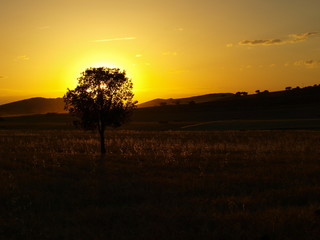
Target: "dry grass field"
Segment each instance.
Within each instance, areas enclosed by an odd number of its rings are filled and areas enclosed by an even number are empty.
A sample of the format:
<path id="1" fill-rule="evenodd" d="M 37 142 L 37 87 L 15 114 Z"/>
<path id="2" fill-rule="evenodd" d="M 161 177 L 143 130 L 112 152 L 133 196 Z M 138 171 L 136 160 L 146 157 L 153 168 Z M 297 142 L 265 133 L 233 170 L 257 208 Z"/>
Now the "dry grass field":
<path id="1" fill-rule="evenodd" d="M 0 130 L 0 239 L 176 239 L 282 239 L 319 239 L 320 233 L 320 131 L 226 131 L 196 132 L 178 131 L 164 132 L 112 131 L 107 133 L 107 154 L 105 160 L 98 155 L 99 145 L 95 133 L 72 130 Z"/>

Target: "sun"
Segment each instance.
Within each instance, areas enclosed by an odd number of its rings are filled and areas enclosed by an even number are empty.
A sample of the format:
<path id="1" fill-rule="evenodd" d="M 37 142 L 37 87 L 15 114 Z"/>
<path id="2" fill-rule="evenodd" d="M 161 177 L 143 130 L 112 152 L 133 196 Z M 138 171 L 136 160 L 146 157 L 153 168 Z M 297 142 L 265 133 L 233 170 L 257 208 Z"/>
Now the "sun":
<path id="1" fill-rule="evenodd" d="M 108 68 L 118 68 L 121 70 L 128 70 L 121 64 L 119 64 L 115 62 L 101 61 L 94 61 L 96 60 L 91 61 L 87 59 L 85 59 L 81 61 L 76 61 L 69 65 L 69 66 L 64 73 L 64 77 L 66 80 L 67 84 L 71 87 L 72 87 L 76 86 L 77 82 L 77 80 L 80 76 L 82 72 L 89 68 L 107 67 Z"/>
<path id="2" fill-rule="evenodd" d="M 91 65 L 86 68 L 92 67 L 96 68 L 100 67 L 115 68 L 123 69 L 122 67 L 117 64 L 108 62 L 95 62 L 91 64 L 89 64 Z"/>
<path id="3" fill-rule="evenodd" d="M 138 92 L 142 90 L 145 77 L 144 69 L 136 61 L 136 57 L 132 57 L 126 54 L 107 53 L 98 51 L 93 52 L 88 52 L 73 56 L 67 59 L 60 72 L 59 71 L 61 81 L 65 83 L 62 84 L 67 88 L 73 89 L 77 86 L 79 77 L 80 77 L 82 72 L 89 68 L 96 68 L 100 67 L 113 68 L 117 68 L 121 70 L 126 72 L 127 77 L 132 80 L 134 87 L 133 91 Z"/>

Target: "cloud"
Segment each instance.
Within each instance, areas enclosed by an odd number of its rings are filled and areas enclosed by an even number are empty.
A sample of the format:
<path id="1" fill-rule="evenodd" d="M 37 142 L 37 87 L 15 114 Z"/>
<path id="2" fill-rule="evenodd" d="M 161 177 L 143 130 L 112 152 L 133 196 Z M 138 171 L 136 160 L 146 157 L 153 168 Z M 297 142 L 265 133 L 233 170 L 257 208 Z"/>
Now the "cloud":
<path id="1" fill-rule="evenodd" d="M 162 52 L 162 55 L 169 56 L 167 55 L 171 55 L 176 56 L 177 54 L 177 52 L 165 51 L 167 52 Z"/>
<path id="2" fill-rule="evenodd" d="M 250 45 L 248 46 L 263 45 L 267 46 L 270 45 L 275 45 L 284 44 L 284 42 L 280 39 L 272 39 L 270 40 L 246 40 L 239 42 L 239 45 Z"/>
<path id="3" fill-rule="evenodd" d="M 307 33 L 291 34 L 289 36 L 298 40 L 306 40 L 312 36 L 319 35 L 320 33 L 320 32 L 305 32 Z"/>
<path id="4" fill-rule="evenodd" d="M 226 47 L 230 48 L 234 46 L 233 45 L 232 43 L 228 43 L 227 45 L 226 43 Z"/>
<path id="5" fill-rule="evenodd" d="M 141 57 L 142 57 L 142 54 L 136 54 L 135 57 L 138 57 L 136 58 Z"/>
<path id="6" fill-rule="evenodd" d="M 102 39 L 91 41 L 94 42 L 105 42 L 118 41 L 129 40 L 133 40 L 137 38 L 135 37 L 124 37 L 122 38 L 116 38 Z"/>
<path id="7" fill-rule="evenodd" d="M 254 40 L 244 40 L 239 42 L 239 45 L 246 46 L 269 46 L 276 45 L 291 44 L 308 40 L 309 39 L 314 36 L 319 35 L 320 35 L 320 32 L 304 32 L 306 33 L 291 34 L 287 36 L 290 38 L 284 39 L 268 39 L 260 40 L 262 39 Z"/>
<path id="8" fill-rule="evenodd" d="M 316 68 L 320 67 L 320 61 L 318 60 L 299 60 L 301 61 L 297 61 L 293 64 L 296 66 L 303 66 L 309 68 Z"/>
<path id="9" fill-rule="evenodd" d="M 25 55 L 20 55 L 22 56 L 18 56 L 17 55 L 16 60 L 21 61 L 27 61 L 31 59 L 29 57 Z"/>

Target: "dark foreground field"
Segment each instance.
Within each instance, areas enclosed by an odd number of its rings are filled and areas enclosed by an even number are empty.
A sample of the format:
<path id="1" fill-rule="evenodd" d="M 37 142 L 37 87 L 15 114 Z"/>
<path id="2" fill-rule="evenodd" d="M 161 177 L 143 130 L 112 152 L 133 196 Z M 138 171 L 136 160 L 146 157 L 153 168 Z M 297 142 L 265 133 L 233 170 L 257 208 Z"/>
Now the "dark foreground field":
<path id="1" fill-rule="evenodd" d="M 75 131 L 1 130 L 0 138 L 0 239 L 256 239 L 320 239 L 320 131 L 225 131 L 203 132 L 149 132 L 115 131 L 108 133 L 108 153 L 104 163 L 98 154 L 98 143 L 94 134 Z"/>

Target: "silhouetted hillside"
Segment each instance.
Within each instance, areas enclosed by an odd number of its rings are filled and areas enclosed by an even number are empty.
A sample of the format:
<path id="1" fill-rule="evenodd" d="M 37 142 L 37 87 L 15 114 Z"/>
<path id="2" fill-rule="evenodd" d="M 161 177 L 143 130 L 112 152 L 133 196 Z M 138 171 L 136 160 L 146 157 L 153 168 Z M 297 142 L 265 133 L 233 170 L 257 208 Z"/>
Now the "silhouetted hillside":
<path id="1" fill-rule="evenodd" d="M 62 98 L 50 99 L 38 97 L 39 98 L 32 98 L 6 104 L 0 105 L 0 116 L 16 116 L 37 114 L 54 113 L 65 113 L 64 107 L 64 103 Z M 161 103 L 165 103 L 165 105 L 175 105 L 195 103 L 200 103 L 214 101 L 223 99 L 234 96 L 230 93 L 219 93 L 217 94 L 210 94 L 186 98 L 176 99 L 157 99 L 138 105 L 139 108 L 144 107 L 160 106 Z"/>
<path id="2" fill-rule="evenodd" d="M 209 94 L 184 98 L 172 99 L 174 98 L 164 99 L 158 98 L 138 105 L 139 108 L 150 107 L 168 105 L 180 105 L 187 104 L 200 103 L 216 101 L 228 98 L 233 96 L 235 94 L 229 93 L 217 93 L 215 94 Z"/>
<path id="3" fill-rule="evenodd" d="M 137 109 L 134 114 L 134 121 L 159 121 L 163 122 L 178 121 L 200 121 L 198 122 L 208 121 L 242 119 L 286 119 L 309 118 L 320 118 L 320 87 L 310 87 L 302 89 L 295 89 L 288 91 L 283 91 L 257 94 L 242 96 L 232 95 L 234 96 L 212 102 L 184 105 L 166 105 L 162 106 Z"/>
<path id="4" fill-rule="evenodd" d="M 201 122 L 222 120 L 251 119 L 293 119 L 320 118 L 320 86 L 300 88 L 291 89 L 287 91 L 269 92 L 264 92 L 257 94 L 247 95 L 227 94 L 211 94 L 187 98 L 177 99 L 168 99 L 167 104 L 160 104 L 164 99 L 157 99 L 143 104 L 134 112 L 133 121 L 138 122 L 183 122 Z M 64 101 L 60 98 L 55 99 L 37 98 L 33 98 L 7 104 L 0 105 L 0 116 L 13 116 L 52 113 L 65 113 L 64 108 Z M 157 107 L 142 107 L 152 105 L 154 103 Z"/>
<path id="5" fill-rule="evenodd" d="M 320 87 L 314 87 L 309 89 L 295 89 L 295 90 L 256 94 L 252 95 L 234 95 L 228 98 L 221 100 L 212 102 L 174 105 L 166 105 L 154 107 L 139 108 L 134 112 L 132 122 L 121 129 L 140 130 L 197 130 L 264 129 L 320 129 Z M 4 117 L 0 123 L 0 129 L 73 129 L 72 122 L 72 117 L 68 114 L 44 114 L 19 117 Z M 47 101 L 37 98 L 32 101 L 45 103 Z M 24 114 L 29 113 L 35 109 L 25 109 Z M 41 109 L 38 104 L 34 104 L 37 112 Z M 61 109 L 63 109 L 63 103 L 60 98 Z M 49 112 L 47 107 L 43 112 Z M 17 106 L 13 102 L 11 106 Z M 29 104 L 31 100 L 26 100 Z M 50 112 L 55 111 L 52 108 Z"/>
<path id="6" fill-rule="evenodd" d="M 6 104 L 0 105 L 0 116 L 11 116 L 28 115 L 35 114 L 56 113 L 65 113 L 64 107 L 64 103 L 62 98 L 51 99 L 43 98 L 39 98 L 41 97 L 37 98 L 33 98 L 19 101 Z"/>

